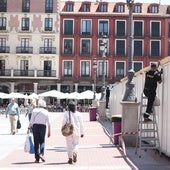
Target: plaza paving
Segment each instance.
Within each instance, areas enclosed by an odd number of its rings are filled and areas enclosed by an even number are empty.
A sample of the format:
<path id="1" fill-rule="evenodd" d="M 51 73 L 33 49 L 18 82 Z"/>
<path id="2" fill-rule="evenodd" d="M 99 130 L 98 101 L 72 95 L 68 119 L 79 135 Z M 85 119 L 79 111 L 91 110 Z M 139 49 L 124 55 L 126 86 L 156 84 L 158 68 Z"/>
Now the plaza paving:
<path id="1" fill-rule="evenodd" d="M 60 130 L 62 117 L 63 112 L 50 112 L 50 118 L 52 125 L 52 130 L 51 137 L 46 139 L 46 145 L 45 154 L 46 162 L 37 164 L 34 163 L 34 155 L 30 154 L 24 152 L 24 145 L 28 123 L 28 118 L 21 114 L 21 119 L 22 127 L 16 135 L 10 135 L 9 121 L 4 115 L 0 115 L 0 169 L 55 169 L 72 170 L 70 169 L 79 170 L 128 170 L 132 169 L 157 170 L 170 170 L 170 163 L 169 159 L 163 156 L 161 157 L 157 154 L 152 151 L 142 152 L 142 158 L 139 158 L 135 153 L 135 148 L 126 148 L 127 154 L 127 158 L 123 155 L 119 147 L 113 146 L 110 142 L 109 138 L 105 134 L 101 125 L 98 121 L 89 121 L 89 113 L 82 113 L 84 121 L 85 135 L 80 141 L 80 147 L 78 153 L 78 163 L 71 165 L 67 164 L 67 159 L 68 161 L 65 145 L 65 138 L 61 134 Z M 111 123 L 108 121 L 104 123 L 107 129 L 111 129 Z"/>

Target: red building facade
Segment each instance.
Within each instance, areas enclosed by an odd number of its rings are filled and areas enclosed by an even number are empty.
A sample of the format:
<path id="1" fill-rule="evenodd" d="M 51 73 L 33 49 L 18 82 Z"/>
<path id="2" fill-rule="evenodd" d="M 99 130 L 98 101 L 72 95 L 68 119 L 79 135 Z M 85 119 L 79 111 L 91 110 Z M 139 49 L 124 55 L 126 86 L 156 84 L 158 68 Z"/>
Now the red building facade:
<path id="1" fill-rule="evenodd" d="M 99 2 L 78 2 L 68 1 L 66 2 L 61 2 L 60 23 L 60 64 L 59 73 L 61 80 L 61 91 L 78 91 L 80 92 L 86 89 L 93 89 L 93 84 L 96 75 L 97 90 L 98 88 L 99 92 L 103 82 L 103 73 L 105 74 L 105 85 L 114 83 L 124 77 L 128 68 L 128 33 L 129 11 L 125 3 Z M 135 72 L 147 66 L 152 62 L 155 62 L 170 55 L 170 6 L 155 4 L 148 4 L 136 3 L 133 7 L 133 66 Z M 105 57 L 102 57 L 100 49 L 100 45 L 102 41 L 102 35 L 106 35 L 106 46 Z M 96 74 L 95 74 L 93 66 L 95 57 L 97 65 Z M 104 62 L 104 68 L 105 72 L 103 72 L 103 64 Z"/>

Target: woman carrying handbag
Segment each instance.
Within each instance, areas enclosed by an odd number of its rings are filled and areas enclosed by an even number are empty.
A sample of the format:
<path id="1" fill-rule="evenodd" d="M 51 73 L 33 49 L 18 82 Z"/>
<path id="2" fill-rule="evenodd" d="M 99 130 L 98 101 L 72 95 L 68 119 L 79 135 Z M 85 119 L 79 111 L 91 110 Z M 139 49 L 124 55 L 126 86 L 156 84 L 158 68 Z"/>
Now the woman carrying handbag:
<path id="1" fill-rule="evenodd" d="M 76 106 L 73 101 L 68 104 L 68 111 L 65 111 L 63 118 L 62 125 L 63 127 L 66 123 L 70 122 L 73 126 L 73 133 L 70 135 L 65 137 L 66 139 L 67 150 L 68 158 L 68 163 L 71 164 L 77 162 L 77 154 L 79 142 L 79 138 L 82 137 L 80 138 L 84 137 L 83 123 L 82 116 L 80 112 L 76 111 Z"/>

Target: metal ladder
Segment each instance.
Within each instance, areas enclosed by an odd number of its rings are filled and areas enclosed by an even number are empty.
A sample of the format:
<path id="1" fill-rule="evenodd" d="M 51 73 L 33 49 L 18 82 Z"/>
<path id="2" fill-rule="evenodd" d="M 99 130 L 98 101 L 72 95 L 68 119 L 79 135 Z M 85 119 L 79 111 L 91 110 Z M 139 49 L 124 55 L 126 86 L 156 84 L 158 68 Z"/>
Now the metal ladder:
<path id="1" fill-rule="evenodd" d="M 149 149 L 155 149 L 155 151 L 159 151 L 160 155 L 161 153 L 160 148 L 160 144 L 158 132 L 158 128 L 156 120 L 155 108 L 153 106 L 153 112 L 150 117 L 152 120 L 153 121 L 145 122 L 143 117 L 143 113 L 145 113 L 147 105 L 147 96 L 146 98 L 142 92 L 141 99 L 141 101 L 139 117 L 138 124 L 138 132 L 136 140 L 136 151 L 135 153 L 139 155 L 140 158 L 141 156 L 141 150 L 143 150 L 147 151 Z"/>

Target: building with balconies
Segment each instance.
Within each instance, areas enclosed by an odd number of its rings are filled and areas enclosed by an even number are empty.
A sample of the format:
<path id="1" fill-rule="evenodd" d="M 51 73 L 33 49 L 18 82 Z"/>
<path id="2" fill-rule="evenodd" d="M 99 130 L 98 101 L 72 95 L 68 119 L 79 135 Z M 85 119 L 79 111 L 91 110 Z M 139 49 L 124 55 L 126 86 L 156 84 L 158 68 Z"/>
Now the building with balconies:
<path id="1" fill-rule="evenodd" d="M 128 64 L 128 31 L 129 15 L 126 3 L 120 2 L 119 3 L 98 1 L 94 2 L 84 1 L 68 1 L 46 0 L 4 0 L 0 2 L 0 91 L 7 92 L 11 92 L 16 91 L 25 93 L 29 93 L 33 92 L 38 93 L 48 90 L 55 89 L 64 92 L 71 92 L 76 91 L 80 92 L 88 89 L 93 90 L 97 86 L 97 92 L 100 91 L 104 80 L 106 85 L 115 83 L 126 75 Z M 156 3 L 150 4 L 135 3 L 133 7 L 133 62 L 134 70 L 137 71 L 153 62 L 155 62 L 170 55 L 170 6 L 157 4 Z M 103 56 L 100 46 L 103 41 L 103 35 L 106 35 L 104 57 Z M 94 61 L 96 62 L 94 67 Z M 96 86 L 94 84 L 95 79 Z"/>
<path id="2" fill-rule="evenodd" d="M 125 76 L 128 68 L 128 47 L 129 11 L 126 3 L 122 2 L 117 3 L 100 1 L 93 2 L 85 1 L 62 1 L 60 7 L 60 61 L 59 59 L 60 65 L 59 73 L 62 87 L 62 91 L 78 91 L 80 92 L 86 89 L 94 90 L 94 79 L 96 80 L 97 92 L 101 90 L 103 78 L 103 73 L 105 74 L 105 84 L 112 84 L 119 80 Z M 155 62 L 170 55 L 170 6 L 166 5 L 161 5 L 156 3 L 150 4 L 134 3 L 133 10 L 133 63 L 134 71 L 137 71 L 147 66 L 152 62 Z M 105 58 L 102 57 L 100 47 L 103 35 L 107 36 L 106 41 Z M 96 76 L 93 67 L 93 61 L 94 57 L 97 63 Z M 106 70 L 103 72 L 103 68 Z"/>
<path id="3" fill-rule="evenodd" d="M 52 88 L 57 88 L 57 82 L 59 79 L 59 74 L 58 70 L 59 66 L 59 26 L 60 22 L 59 17 L 59 2 L 54 0 L 4 0 L 0 2 L 0 91 L 7 92 L 7 93 L 15 91 L 26 93 L 36 92 L 40 92 Z"/>

